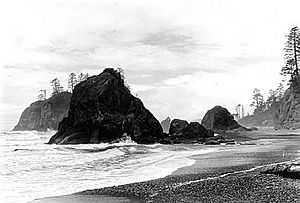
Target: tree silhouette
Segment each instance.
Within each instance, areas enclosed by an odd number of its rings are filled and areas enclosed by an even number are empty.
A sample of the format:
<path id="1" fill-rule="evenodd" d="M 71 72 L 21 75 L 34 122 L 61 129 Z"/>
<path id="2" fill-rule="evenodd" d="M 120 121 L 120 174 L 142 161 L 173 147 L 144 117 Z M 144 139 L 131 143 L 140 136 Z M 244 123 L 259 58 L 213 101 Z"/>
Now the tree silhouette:
<path id="1" fill-rule="evenodd" d="M 277 92 L 277 96 L 279 99 L 279 100 L 283 98 L 284 97 L 284 93 L 285 91 L 284 87 L 282 83 L 279 83 L 279 85 L 276 90 Z"/>
<path id="2" fill-rule="evenodd" d="M 52 96 L 63 91 L 63 88 L 60 84 L 60 80 L 57 78 L 53 79 L 50 83 L 52 84 L 53 93 L 52 91 Z"/>
<path id="3" fill-rule="evenodd" d="M 277 91 L 275 90 L 271 90 L 273 89 L 269 90 L 269 95 L 266 101 L 266 107 L 269 108 L 276 102 L 277 102 L 278 99 L 277 95 Z"/>
<path id="4" fill-rule="evenodd" d="M 45 100 L 46 98 L 46 89 L 38 91 L 41 92 L 38 96 L 38 100 Z"/>
<path id="5" fill-rule="evenodd" d="M 300 51 L 300 37 L 299 28 L 296 26 L 291 29 L 289 34 L 285 37 L 287 37 L 287 42 L 286 42 L 284 50 L 285 52 L 284 59 L 285 57 L 286 62 L 284 67 L 282 67 L 281 74 L 285 76 L 286 75 L 290 75 L 292 80 L 299 76 L 299 71 Z"/>
<path id="6" fill-rule="evenodd" d="M 255 88 L 253 92 L 253 101 L 250 105 L 250 106 L 255 107 L 254 114 L 263 112 L 264 111 L 266 106 L 263 95 L 261 94 L 259 89 Z"/>
<path id="7" fill-rule="evenodd" d="M 77 82 L 79 83 L 85 80 L 89 77 L 89 74 L 87 73 L 85 74 L 81 73 L 78 75 Z"/>
<path id="8" fill-rule="evenodd" d="M 75 75 L 75 73 L 71 73 L 69 76 L 68 85 L 68 87 L 71 91 L 72 92 L 74 88 L 77 83 L 76 73 Z"/>

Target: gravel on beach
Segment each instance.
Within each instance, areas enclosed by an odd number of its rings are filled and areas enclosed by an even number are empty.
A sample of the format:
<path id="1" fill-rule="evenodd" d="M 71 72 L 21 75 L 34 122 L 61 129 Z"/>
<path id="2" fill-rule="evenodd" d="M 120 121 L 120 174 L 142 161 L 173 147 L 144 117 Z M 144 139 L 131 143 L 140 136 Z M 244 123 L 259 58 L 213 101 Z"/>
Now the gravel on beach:
<path id="1" fill-rule="evenodd" d="M 296 179 L 283 178 L 279 176 L 262 174 L 258 170 L 250 172 L 231 174 L 223 177 L 213 178 L 202 177 L 202 180 L 196 182 L 195 175 L 179 175 L 156 180 L 113 187 L 84 191 L 79 194 L 86 195 L 96 195 L 125 196 L 139 199 L 143 202 L 300 202 L 300 180 Z M 191 179 L 195 182 L 188 183 Z"/>
<path id="2" fill-rule="evenodd" d="M 277 175 L 261 173 L 261 166 L 293 160 L 299 158 L 299 136 L 280 137 L 281 141 L 273 143 L 273 139 L 267 144 L 264 143 L 252 146 L 239 147 L 226 152 L 222 151 L 214 153 L 206 154 L 195 157 L 196 163 L 192 166 L 179 169 L 171 175 L 164 178 L 143 182 L 91 190 L 84 191 L 76 194 L 85 195 L 103 195 L 127 197 L 141 200 L 141 202 L 300 202 L 300 179 L 285 178 Z M 276 136 L 266 135 L 266 139 L 279 138 Z"/>
<path id="3" fill-rule="evenodd" d="M 115 198 L 119 197 L 126 200 L 120 202 L 178 202 L 280 202 L 296 202 L 300 203 L 300 179 L 286 178 L 278 175 L 262 173 L 265 166 L 277 163 L 283 163 L 294 160 L 299 160 L 300 148 L 300 137 L 292 134 L 284 134 L 277 132 L 273 134 L 257 132 L 253 133 L 247 132 L 246 136 L 229 134 L 228 137 L 244 143 L 243 145 L 229 146 L 219 146 L 216 152 L 201 154 L 192 157 L 196 162 L 190 166 L 180 168 L 167 177 L 148 181 L 110 187 L 88 190 L 69 195 L 68 198 L 73 198 L 72 201 L 78 199 L 77 203 L 89 202 L 89 197 L 95 197 L 98 202 L 106 203 L 105 198 Z M 61 197 L 55 197 L 55 202 L 65 202 Z M 39 202 L 48 203 L 47 198 Z M 86 200 L 82 197 L 87 196 Z M 249 140 L 248 134 L 251 135 Z"/>

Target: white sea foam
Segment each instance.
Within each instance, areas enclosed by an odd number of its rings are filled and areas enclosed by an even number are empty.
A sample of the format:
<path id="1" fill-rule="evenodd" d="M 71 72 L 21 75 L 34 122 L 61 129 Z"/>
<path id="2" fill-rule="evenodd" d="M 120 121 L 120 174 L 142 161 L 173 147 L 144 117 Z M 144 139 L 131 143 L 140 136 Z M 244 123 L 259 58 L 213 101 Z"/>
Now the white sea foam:
<path id="1" fill-rule="evenodd" d="M 294 161 L 287 161 L 275 163 L 262 165 L 253 167 L 252 168 L 243 170 L 237 171 L 232 172 L 223 174 L 218 176 L 209 177 L 196 180 L 182 182 L 174 184 L 173 187 L 175 188 L 191 184 L 205 181 L 210 180 L 212 180 L 226 177 L 232 175 L 238 174 L 251 172 L 271 165 L 280 164 L 288 163 L 296 161 L 297 160 L 292 160 Z"/>
<path id="2" fill-rule="evenodd" d="M 139 145 L 130 140 L 128 137 L 121 142 L 110 144 L 106 143 L 98 144 L 66 145 L 51 145 L 45 144 L 55 132 L 48 132 L 44 133 L 31 131 L 23 132 L 2 132 L 0 134 L 0 172 L 1 176 L 0 197 L 0 202 L 24 202 L 43 197 L 68 194 L 84 190 L 149 180 L 164 177 L 181 167 L 192 165 L 195 161 L 189 157 L 193 155 L 204 153 L 208 153 L 215 149 L 207 149 L 200 145 L 192 148 L 182 145 L 170 145 L 168 146 L 159 144 L 149 145 Z"/>

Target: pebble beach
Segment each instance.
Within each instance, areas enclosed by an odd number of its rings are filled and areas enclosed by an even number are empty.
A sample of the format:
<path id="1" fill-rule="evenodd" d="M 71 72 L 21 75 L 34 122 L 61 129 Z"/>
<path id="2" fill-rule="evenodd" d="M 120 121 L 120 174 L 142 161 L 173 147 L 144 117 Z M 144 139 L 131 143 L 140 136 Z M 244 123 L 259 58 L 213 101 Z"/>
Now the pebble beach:
<path id="1" fill-rule="evenodd" d="M 76 202 L 164 202 L 300 202 L 300 179 L 284 178 L 276 175 L 260 173 L 262 168 L 271 164 L 300 160 L 300 137 L 297 132 L 283 131 L 284 132 L 273 131 L 261 132 L 251 132 L 244 134 L 235 136 L 239 144 L 225 147 L 212 153 L 198 155 L 192 157 L 196 162 L 191 166 L 181 168 L 175 171 L 170 175 L 166 177 L 154 180 L 123 185 L 83 191 L 75 194 L 65 196 L 46 198 L 33 201 L 34 202 Z"/>

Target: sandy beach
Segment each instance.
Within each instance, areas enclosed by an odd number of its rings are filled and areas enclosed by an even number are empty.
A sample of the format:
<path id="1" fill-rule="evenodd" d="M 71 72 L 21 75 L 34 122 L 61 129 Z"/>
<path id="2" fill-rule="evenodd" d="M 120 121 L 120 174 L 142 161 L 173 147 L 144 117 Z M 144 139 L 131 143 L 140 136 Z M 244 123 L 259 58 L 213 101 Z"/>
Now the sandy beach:
<path id="1" fill-rule="evenodd" d="M 270 164 L 296 160 L 300 160 L 300 137 L 296 131 L 284 131 L 265 130 L 235 134 L 227 134 L 228 138 L 235 138 L 239 144 L 235 145 L 217 146 L 207 146 L 219 149 L 215 152 L 193 156 L 196 161 L 192 166 L 180 168 L 167 177 L 149 181 L 118 186 L 89 190 L 66 196 L 54 197 L 46 198 L 33 201 L 34 202 L 122 202 L 300 202 L 300 180 L 285 178 L 274 175 L 268 175 L 260 173 L 261 167 Z"/>

